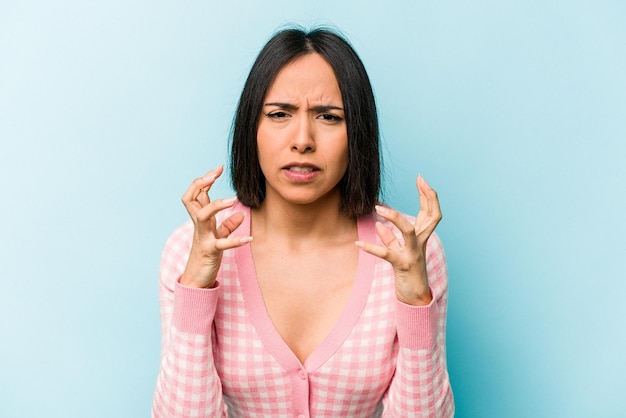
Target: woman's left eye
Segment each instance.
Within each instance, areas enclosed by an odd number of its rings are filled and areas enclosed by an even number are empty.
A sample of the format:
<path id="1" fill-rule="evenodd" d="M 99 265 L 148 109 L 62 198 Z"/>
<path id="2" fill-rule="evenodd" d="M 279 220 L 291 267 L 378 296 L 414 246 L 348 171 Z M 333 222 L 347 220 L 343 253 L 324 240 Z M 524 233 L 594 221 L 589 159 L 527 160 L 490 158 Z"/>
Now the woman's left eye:
<path id="1" fill-rule="evenodd" d="M 333 114 L 321 114 L 319 117 L 326 121 L 333 122 L 337 122 L 343 120 L 341 117 Z"/>

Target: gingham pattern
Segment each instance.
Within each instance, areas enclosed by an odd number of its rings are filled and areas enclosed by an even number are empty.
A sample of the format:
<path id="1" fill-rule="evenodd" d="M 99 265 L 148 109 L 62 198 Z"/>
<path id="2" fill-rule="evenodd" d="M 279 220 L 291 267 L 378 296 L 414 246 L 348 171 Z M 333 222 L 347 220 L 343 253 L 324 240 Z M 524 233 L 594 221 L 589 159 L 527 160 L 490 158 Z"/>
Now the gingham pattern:
<path id="1" fill-rule="evenodd" d="M 174 288 L 179 287 L 191 299 L 195 296 L 195 301 L 189 305 L 190 310 L 199 307 L 197 315 L 202 315 L 202 310 L 214 311 L 215 302 L 211 303 L 217 294 L 214 290 L 185 289 L 176 282 L 184 270 L 188 257 L 193 229 L 193 224 L 187 223 L 177 230 L 168 241 L 161 260 L 159 293 L 161 309 L 162 331 L 161 365 L 154 395 L 152 417 L 214 417 L 227 416 L 223 400 L 220 380 L 216 372 L 212 352 L 212 336 L 209 329 L 201 330 L 202 326 L 212 322 L 210 317 L 207 321 L 196 321 L 192 311 L 189 320 L 184 321 L 186 315 L 179 315 L 180 321 L 174 326 L 173 321 L 175 306 L 184 306 L 184 300 L 175 300 Z"/>
<path id="2" fill-rule="evenodd" d="M 288 401 L 291 391 L 291 380 L 287 374 L 263 346 L 251 322 L 242 297 L 242 291 L 236 276 L 236 265 L 232 251 L 223 255 L 220 285 L 222 287 L 215 322 L 220 325 L 216 334 L 218 347 L 216 354 L 217 369 L 222 381 L 230 416 L 243 417 L 272 417 L 287 416 L 290 409 Z"/>
<path id="3" fill-rule="evenodd" d="M 186 263 L 194 227 L 188 222 L 172 234 L 163 253 L 160 275 L 160 293 L 163 337 L 161 367 L 157 381 L 152 411 L 153 417 L 287 417 L 291 416 L 332 417 L 448 417 L 454 416 L 454 405 L 446 366 L 445 335 L 447 296 L 447 274 L 444 253 L 439 240 L 434 234 L 428 242 L 427 266 L 433 301 L 428 307 L 409 307 L 396 301 L 392 270 L 385 260 L 376 260 L 374 276 L 364 308 L 356 324 L 336 351 L 332 353 L 314 370 L 306 369 L 307 364 L 286 369 L 283 365 L 290 363 L 265 347 L 244 303 L 233 250 L 224 253 L 218 288 L 209 290 L 185 288 L 177 283 Z"/>
<path id="4" fill-rule="evenodd" d="M 375 264 L 375 278 L 372 284 L 365 307 L 358 322 L 339 350 L 319 369 L 311 377 L 311 417 L 368 417 L 377 416 L 378 406 L 392 379 L 395 369 L 395 361 L 398 351 L 395 324 L 395 293 L 392 273 L 389 264 L 381 260 Z"/>

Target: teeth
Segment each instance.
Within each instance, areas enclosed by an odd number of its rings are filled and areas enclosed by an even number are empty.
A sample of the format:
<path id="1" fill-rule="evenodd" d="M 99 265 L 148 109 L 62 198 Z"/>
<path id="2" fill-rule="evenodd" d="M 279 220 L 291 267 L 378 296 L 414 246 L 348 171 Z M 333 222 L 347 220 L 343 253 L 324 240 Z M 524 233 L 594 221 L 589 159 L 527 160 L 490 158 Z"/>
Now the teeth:
<path id="1" fill-rule="evenodd" d="M 303 173 L 309 173 L 313 171 L 313 168 L 309 167 L 290 167 L 290 170 L 293 171 Z"/>

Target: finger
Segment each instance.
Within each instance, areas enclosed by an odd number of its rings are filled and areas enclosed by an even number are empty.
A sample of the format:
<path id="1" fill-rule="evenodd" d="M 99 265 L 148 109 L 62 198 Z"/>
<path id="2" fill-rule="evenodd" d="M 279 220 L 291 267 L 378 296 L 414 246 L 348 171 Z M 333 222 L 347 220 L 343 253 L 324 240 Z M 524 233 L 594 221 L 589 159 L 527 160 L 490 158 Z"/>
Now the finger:
<path id="1" fill-rule="evenodd" d="M 420 211 L 424 210 L 425 214 L 429 216 L 440 216 L 441 212 L 439 203 L 438 196 L 435 190 L 431 187 L 428 184 L 421 175 L 417 177 L 416 183 L 418 190 L 420 202 Z"/>
<path id="2" fill-rule="evenodd" d="M 376 222 L 376 225 L 375 225 L 377 233 L 384 245 L 390 249 L 395 250 L 402 248 L 396 236 L 393 231 L 384 225 L 380 222 Z"/>
<path id="3" fill-rule="evenodd" d="M 208 191 L 215 181 L 223 172 L 223 166 L 220 166 L 206 173 L 205 176 L 195 179 L 184 193 L 181 199 L 191 216 L 193 216 L 192 213 L 205 206 L 210 202 L 208 195 Z"/>
<path id="4" fill-rule="evenodd" d="M 213 218 L 219 212 L 225 209 L 233 206 L 237 201 L 237 197 L 230 197 L 232 198 L 220 199 L 216 200 L 210 203 L 206 206 L 200 209 L 196 212 L 196 216 L 199 221 L 205 221 Z"/>
<path id="5" fill-rule="evenodd" d="M 223 172 L 224 167 L 225 166 L 221 165 L 217 167 L 216 167 L 205 174 L 203 177 L 212 177 L 216 178 L 220 177 Z"/>
<path id="6" fill-rule="evenodd" d="M 200 191 L 199 195 L 196 197 L 196 201 L 199 203 L 200 207 L 204 207 L 210 203 L 210 199 L 208 193 L 209 188 L 202 188 Z"/>
<path id="7" fill-rule="evenodd" d="M 418 236 L 419 241 L 425 243 L 425 242 L 435 229 L 442 217 L 438 197 L 436 191 L 430 187 L 420 174 L 417 179 L 416 183 L 420 197 L 420 210 L 415 220 L 414 226 L 416 235 Z"/>
<path id="8" fill-rule="evenodd" d="M 391 262 L 390 258 L 393 258 L 392 251 L 388 248 L 363 241 L 355 241 L 355 245 L 364 251 L 375 256 Z"/>
<path id="9" fill-rule="evenodd" d="M 246 237 L 234 237 L 222 238 L 215 241 L 216 249 L 222 251 L 234 248 L 239 247 L 252 241 L 251 235 Z"/>
<path id="10" fill-rule="evenodd" d="M 417 188 L 419 197 L 420 211 L 423 211 L 428 216 L 430 212 L 430 205 L 429 199 L 427 193 L 427 184 L 423 178 L 421 174 L 417 177 L 416 184 Z"/>
<path id="11" fill-rule="evenodd" d="M 220 177 L 223 172 L 223 164 L 210 171 L 205 174 L 200 180 L 200 190 L 197 191 L 197 195 L 193 197 L 200 202 L 203 206 L 209 203 L 208 192 L 213 184 L 215 183 L 216 179 Z"/>
<path id="12" fill-rule="evenodd" d="M 218 227 L 217 232 L 217 238 L 225 238 L 227 237 L 242 224 L 245 216 L 243 212 L 239 212 L 234 214 L 229 217 Z"/>
<path id="13" fill-rule="evenodd" d="M 412 248 L 414 248 L 416 244 L 415 241 L 415 226 L 408 221 L 404 216 L 397 211 L 391 208 L 383 206 L 377 205 L 375 207 L 377 214 L 393 223 L 397 227 L 401 233 L 404 239 L 404 243 Z"/>
<path id="14" fill-rule="evenodd" d="M 204 177 L 197 178 L 193 181 L 183 195 L 181 199 L 184 204 L 190 204 L 197 203 L 197 197 L 201 194 L 203 190 L 208 191 L 210 187 L 215 181 L 215 176 L 208 176 Z"/>

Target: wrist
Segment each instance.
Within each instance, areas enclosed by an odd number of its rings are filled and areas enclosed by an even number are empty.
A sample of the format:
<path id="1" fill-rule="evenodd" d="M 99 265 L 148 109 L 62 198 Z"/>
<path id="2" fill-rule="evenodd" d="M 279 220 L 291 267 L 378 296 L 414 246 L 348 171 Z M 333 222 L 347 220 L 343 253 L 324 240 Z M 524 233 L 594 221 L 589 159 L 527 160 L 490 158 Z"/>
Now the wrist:
<path id="1" fill-rule="evenodd" d="M 182 275 L 179 280 L 180 284 L 186 287 L 197 288 L 211 288 L 215 287 L 216 277 L 212 277 L 204 272 L 202 268 L 198 269 L 193 267 L 193 263 L 188 263 L 188 264 Z"/>
<path id="2" fill-rule="evenodd" d="M 179 280 L 180 284 L 187 287 L 198 288 L 214 288 L 217 278 L 217 273 L 216 269 L 212 263 L 207 263 L 206 257 L 199 255 L 194 251 L 192 251 L 186 265 L 182 275 Z"/>
<path id="3" fill-rule="evenodd" d="M 395 278 L 396 288 L 396 296 L 399 301 L 408 305 L 419 306 L 427 306 L 433 299 L 428 282 L 428 274 L 426 271 L 426 266 L 424 266 L 420 269 L 404 272 L 396 272 Z"/>
<path id="4" fill-rule="evenodd" d="M 404 279 L 396 277 L 396 296 L 399 301 L 408 305 L 419 306 L 425 306 L 431 303 L 433 297 L 430 288 L 428 284 L 428 280 L 422 277 L 418 278 Z"/>
<path id="5" fill-rule="evenodd" d="M 413 295 L 408 297 L 397 292 L 397 299 L 401 302 L 407 305 L 416 306 L 426 306 L 430 304 L 433 298 L 429 288 L 427 291 L 422 293 Z"/>
<path id="6" fill-rule="evenodd" d="M 179 281 L 180 285 L 191 288 L 208 289 L 216 287 L 217 283 L 215 279 L 207 281 L 206 279 L 201 280 L 195 279 L 191 276 L 185 275 L 184 272 Z"/>

